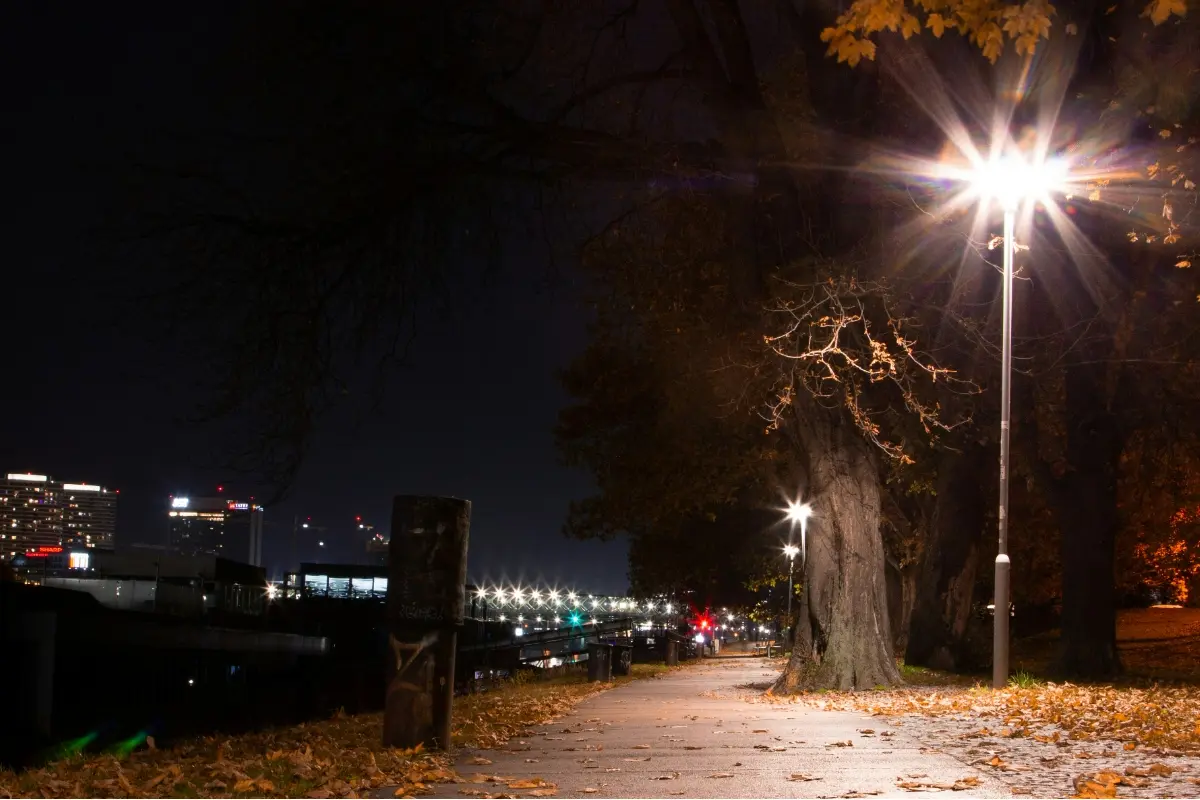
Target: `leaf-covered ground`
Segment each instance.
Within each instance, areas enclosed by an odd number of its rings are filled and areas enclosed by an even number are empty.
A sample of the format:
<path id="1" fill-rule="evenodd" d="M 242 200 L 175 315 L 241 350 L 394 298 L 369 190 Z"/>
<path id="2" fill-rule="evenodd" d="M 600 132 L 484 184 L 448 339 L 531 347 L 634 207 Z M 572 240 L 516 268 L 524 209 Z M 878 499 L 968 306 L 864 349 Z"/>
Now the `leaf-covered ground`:
<path id="1" fill-rule="evenodd" d="M 0 769 L 0 798 L 111 797 L 356 797 L 383 786 L 398 787 L 396 795 L 417 794 L 430 784 L 456 780 L 445 755 L 382 747 L 382 713 L 336 716 L 332 719 L 238 736 L 211 736 L 186 741 L 158 750 L 151 738 L 127 755 L 108 754 L 78 755 L 20 773 Z M 501 745 L 523 730 L 561 715 L 585 698 L 632 678 L 619 679 L 610 684 L 588 684 L 584 674 L 577 672 L 545 680 L 511 684 L 489 692 L 456 699 L 453 734 L 456 745 L 486 748 Z M 635 664 L 634 677 L 652 677 L 665 671 L 665 667 Z"/>
<path id="2" fill-rule="evenodd" d="M 917 669 L 903 670 L 908 686 L 898 689 L 852 693 L 822 692 L 783 698 L 760 696 L 758 701 L 799 703 L 820 709 L 851 710 L 889 717 L 933 746 L 1002 773 L 1020 796 L 1147 797 L 1200 797 L 1200 760 L 1200 612 L 1181 609 L 1123 612 L 1118 632 L 1127 679 L 1114 684 L 1083 685 L 1043 681 L 1030 674 L 999 692 L 981 685 L 978 679 Z M 1027 652 L 1022 667 L 1041 664 Z"/>

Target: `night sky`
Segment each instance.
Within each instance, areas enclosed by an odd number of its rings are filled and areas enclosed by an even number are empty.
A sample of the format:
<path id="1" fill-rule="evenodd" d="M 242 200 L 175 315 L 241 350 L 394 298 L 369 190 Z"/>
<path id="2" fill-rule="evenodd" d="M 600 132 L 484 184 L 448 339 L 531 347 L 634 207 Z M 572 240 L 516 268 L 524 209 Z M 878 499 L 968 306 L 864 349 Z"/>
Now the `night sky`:
<path id="1" fill-rule="evenodd" d="M 192 409 L 188 357 L 138 324 L 119 266 L 95 256 L 123 156 L 141 147 L 168 147 L 152 136 L 162 125 L 204 126 L 194 87 L 229 37 L 237 18 L 228 4 L 98 4 L 20 1 L 0 11 L 9 155 L 4 183 L 16 207 L 4 215 L 4 307 L 0 320 L 8 366 L 0 403 L 0 469 L 47 472 L 60 479 L 98 482 L 122 490 L 119 535 L 129 541 L 160 543 L 168 494 L 208 494 L 218 483 L 237 496 L 238 480 L 207 466 L 206 436 L 177 422 Z M 289 552 L 293 515 L 327 526 L 327 559 L 350 560 L 361 551 L 353 532 L 354 515 L 386 528 L 393 493 L 440 493 L 473 500 L 470 570 L 475 579 L 570 581 L 577 589 L 623 593 L 627 585 L 625 544 L 574 542 L 560 533 L 568 502 L 591 491 L 588 476 L 559 467 L 551 433 L 557 411 L 566 400 L 553 374 L 584 347 L 586 317 L 568 264 L 550 289 L 529 278 L 530 270 L 501 269 L 492 286 L 462 299 L 448 316 L 423 323 L 410 363 L 398 369 L 380 411 L 350 405 L 326 420 L 288 500 L 267 510 L 266 561 L 270 572 L 281 570 Z M 318 558 L 314 536 L 300 550 L 301 558 Z"/>

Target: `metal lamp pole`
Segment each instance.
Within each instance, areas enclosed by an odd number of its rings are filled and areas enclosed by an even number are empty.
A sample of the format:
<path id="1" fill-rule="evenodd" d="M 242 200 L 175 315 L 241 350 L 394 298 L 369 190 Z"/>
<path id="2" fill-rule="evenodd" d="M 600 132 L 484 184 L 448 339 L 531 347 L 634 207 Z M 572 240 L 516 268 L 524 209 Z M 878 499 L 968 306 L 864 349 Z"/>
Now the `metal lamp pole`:
<path id="1" fill-rule="evenodd" d="M 793 581 L 794 554 L 789 557 L 789 576 L 788 591 L 787 614 L 787 631 L 788 635 L 787 639 L 790 644 L 793 636 L 792 632 L 793 628 L 792 621 Z"/>
<path id="2" fill-rule="evenodd" d="M 787 623 L 788 641 L 791 642 L 792 636 L 792 617 L 793 587 L 794 559 L 799 551 L 794 545 L 789 544 L 783 548 L 785 554 L 789 560 L 789 575 L 787 605 Z"/>
<path id="3" fill-rule="evenodd" d="M 1015 209 L 1009 205 L 1004 212 L 1002 315 L 1002 361 L 999 499 L 998 518 L 998 554 L 995 561 L 995 575 L 993 665 L 993 688 L 1000 689 L 1006 687 L 1009 668 L 1010 622 L 1009 615 L 1011 566 L 1008 549 L 1011 372 L 1012 364 L 1012 297 L 1015 245 Z"/>

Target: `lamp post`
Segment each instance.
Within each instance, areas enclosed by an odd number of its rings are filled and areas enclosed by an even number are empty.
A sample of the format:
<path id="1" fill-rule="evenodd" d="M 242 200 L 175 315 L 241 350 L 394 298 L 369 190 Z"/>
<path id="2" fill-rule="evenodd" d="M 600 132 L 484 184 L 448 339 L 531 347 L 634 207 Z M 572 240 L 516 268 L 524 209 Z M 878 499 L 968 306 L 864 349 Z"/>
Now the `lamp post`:
<path id="1" fill-rule="evenodd" d="M 799 549 L 790 543 L 783 548 L 783 552 L 789 558 L 789 576 L 787 609 L 788 631 L 789 644 L 792 639 L 792 622 L 791 613 L 793 590 L 793 571 L 794 559 L 797 554 L 801 554 L 806 565 L 806 542 L 807 522 L 814 512 L 812 508 L 808 503 L 790 502 L 787 509 L 786 518 L 794 525 L 799 522 L 801 530 L 801 545 Z"/>
<path id="2" fill-rule="evenodd" d="M 1009 665 L 1009 622 L 1011 567 L 1008 549 L 1011 375 L 1012 367 L 1012 292 L 1014 268 L 1016 212 L 1024 205 L 1048 198 L 1051 192 L 1062 186 L 1066 178 L 1066 167 L 1059 162 L 1042 159 L 1031 161 L 1018 154 L 975 164 L 972 171 L 963 176 L 983 204 L 995 200 L 1003 209 L 1002 328 L 1002 351 L 999 500 L 998 515 L 998 553 L 995 562 L 993 669 L 993 688 L 1002 688 L 1007 684 Z"/>
<path id="3" fill-rule="evenodd" d="M 799 549 L 793 545 L 789 544 L 783 548 L 784 554 L 788 557 L 789 563 L 789 577 L 787 603 L 787 620 L 788 640 L 791 640 L 792 621 L 791 617 L 792 611 L 793 587 L 793 576 L 794 558 L 799 553 Z"/>

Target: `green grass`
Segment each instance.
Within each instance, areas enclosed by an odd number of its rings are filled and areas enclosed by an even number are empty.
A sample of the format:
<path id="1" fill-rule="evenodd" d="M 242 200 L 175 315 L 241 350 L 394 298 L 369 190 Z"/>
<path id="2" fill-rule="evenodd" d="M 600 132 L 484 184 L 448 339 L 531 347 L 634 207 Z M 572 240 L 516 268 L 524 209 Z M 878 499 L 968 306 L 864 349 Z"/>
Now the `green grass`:
<path id="1" fill-rule="evenodd" d="M 1024 689 L 1035 688 L 1044 685 L 1044 682 L 1030 673 L 1023 670 L 1019 670 L 1011 675 L 1008 680 L 1008 685 L 1011 687 Z"/>

